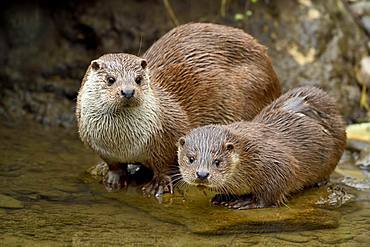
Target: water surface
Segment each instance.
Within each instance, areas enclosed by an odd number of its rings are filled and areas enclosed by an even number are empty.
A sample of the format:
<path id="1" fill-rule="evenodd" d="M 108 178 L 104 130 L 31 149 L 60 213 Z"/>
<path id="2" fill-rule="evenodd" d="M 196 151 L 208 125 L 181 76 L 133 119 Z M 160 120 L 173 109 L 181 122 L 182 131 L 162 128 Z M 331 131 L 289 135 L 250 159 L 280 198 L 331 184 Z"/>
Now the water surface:
<path id="1" fill-rule="evenodd" d="M 130 187 L 127 192 L 108 193 L 99 182 L 86 173 L 87 169 L 99 162 L 99 158 L 82 145 L 74 131 L 62 129 L 47 129 L 31 123 L 0 123 L 0 246 L 117 246 L 124 245 L 153 246 L 242 246 L 246 245 L 265 246 L 369 246 L 370 241 L 370 202 L 368 173 L 357 168 L 349 162 L 343 162 L 333 175 L 331 184 L 320 188 L 314 188 L 296 196 L 286 205 L 280 208 L 249 210 L 230 210 L 210 205 L 210 196 L 196 191 L 176 192 L 174 196 L 166 195 L 161 202 L 153 198 L 144 197 L 136 187 Z"/>

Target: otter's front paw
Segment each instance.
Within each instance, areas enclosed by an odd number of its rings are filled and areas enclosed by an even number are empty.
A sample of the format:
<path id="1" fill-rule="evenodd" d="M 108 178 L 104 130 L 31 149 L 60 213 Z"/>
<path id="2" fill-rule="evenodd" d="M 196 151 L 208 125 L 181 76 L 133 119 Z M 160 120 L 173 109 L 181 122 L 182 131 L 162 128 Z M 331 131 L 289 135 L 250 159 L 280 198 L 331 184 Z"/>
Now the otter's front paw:
<path id="1" fill-rule="evenodd" d="M 103 183 L 105 187 L 108 192 L 116 192 L 120 190 L 122 188 L 127 188 L 127 179 L 125 175 L 122 170 L 116 170 L 114 171 L 108 171 L 103 181 Z"/>
<path id="2" fill-rule="evenodd" d="M 173 194 L 173 185 L 171 177 L 166 175 L 161 175 L 163 176 L 155 177 L 152 180 L 152 181 L 147 184 L 143 186 L 142 191 L 143 189 L 144 194 L 153 195 L 154 195 L 157 197 L 159 197 L 163 195 L 163 193 L 169 193 Z"/>

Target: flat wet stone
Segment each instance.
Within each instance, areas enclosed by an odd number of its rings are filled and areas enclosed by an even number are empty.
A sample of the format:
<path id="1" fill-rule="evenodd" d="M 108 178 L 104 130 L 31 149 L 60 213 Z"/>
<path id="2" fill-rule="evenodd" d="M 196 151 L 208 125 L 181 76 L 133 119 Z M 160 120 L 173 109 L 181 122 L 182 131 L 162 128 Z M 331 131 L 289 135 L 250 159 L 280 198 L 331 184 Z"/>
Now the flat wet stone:
<path id="1" fill-rule="evenodd" d="M 78 184 L 70 182 L 71 183 L 61 184 L 60 184 L 53 186 L 53 189 L 55 189 L 62 192 L 69 193 L 76 193 L 80 192 L 80 189 L 78 188 Z"/>
<path id="2" fill-rule="evenodd" d="M 269 232 L 290 231 L 320 229 L 337 228 L 341 213 L 333 211 L 310 206 L 302 208 L 293 205 L 293 207 L 283 206 L 279 208 L 272 208 L 249 210 L 239 210 L 227 209 L 220 206 L 215 206 L 211 205 L 208 198 L 199 194 L 193 193 L 193 197 L 188 195 L 185 199 L 182 195 L 177 194 L 168 199 L 162 204 L 153 204 L 154 198 L 145 198 L 144 200 L 134 193 L 126 193 L 121 197 L 114 194 L 107 195 L 110 198 L 114 198 L 129 206 L 136 208 L 145 212 L 155 218 L 165 222 L 172 222 L 183 225 L 188 228 L 191 232 L 199 234 L 231 234 L 247 232 L 255 233 L 262 232 Z"/>
<path id="3" fill-rule="evenodd" d="M 297 231 L 302 230 L 325 229 L 338 227 L 338 225 L 340 214 L 331 211 L 318 209 L 305 209 L 301 210 L 283 209 L 257 209 L 258 212 L 244 211 L 230 210 L 230 212 L 222 213 L 222 220 L 220 220 L 220 214 L 212 214 L 211 217 L 207 216 L 207 219 L 203 220 L 199 217 L 196 219 L 188 220 L 186 226 L 195 233 L 208 234 L 226 234 L 248 232 L 258 233 L 263 232 Z"/>
<path id="4" fill-rule="evenodd" d="M 148 214 L 157 219 L 166 222 L 171 222 L 183 225 L 188 228 L 191 232 L 198 234 L 233 234 L 247 232 L 253 233 L 266 232 L 279 232 L 305 230 L 337 228 L 339 224 L 340 213 L 332 210 L 328 210 L 322 207 L 337 208 L 348 202 L 354 196 L 346 191 L 344 187 L 327 185 L 319 188 L 313 188 L 302 193 L 295 195 L 289 202 L 287 206 L 282 206 L 278 208 L 271 208 L 251 210 L 239 210 L 227 209 L 221 206 L 212 206 L 209 201 L 210 197 L 193 188 L 188 190 L 185 195 L 180 194 L 178 189 L 174 195 L 165 194 L 161 201 L 162 204 L 156 204 L 156 199 L 152 198 L 143 198 L 132 186 L 128 193 L 107 193 L 105 197 L 117 200 L 126 205 L 144 211 Z M 92 189 L 103 190 L 94 185 Z"/>
<path id="5" fill-rule="evenodd" d="M 12 197 L 6 195 L 0 194 L 0 208 L 15 209 L 20 209 L 24 208 L 24 206 L 22 202 Z"/>
<path id="6" fill-rule="evenodd" d="M 324 234 L 321 236 L 320 237 L 319 241 L 326 244 L 339 244 L 344 242 L 348 240 L 350 240 L 354 237 L 350 234 L 342 234 L 344 233 L 338 234 L 331 234 L 327 233 L 329 234 Z"/>
<path id="7" fill-rule="evenodd" d="M 70 193 L 68 193 L 61 191 L 57 190 L 53 190 L 51 191 L 44 191 L 40 192 L 39 197 L 41 199 L 43 199 L 53 201 L 63 201 L 71 197 Z"/>
<path id="8" fill-rule="evenodd" d="M 278 239 L 284 240 L 289 242 L 298 243 L 305 243 L 310 241 L 311 239 L 312 241 L 312 237 L 299 235 L 280 234 L 279 234 L 277 234 L 276 237 Z"/>
<path id="9" fill-rule="evenodd" d="M 360 235 L 354 237 L 353 240 L 354 240 L 360 243 L 365 243 L 369 244 L 370 242 L 370 237 L 368 232 L 363 232 L 365 233 L 361 233 Z"/>
<path id="10" fill-rule="evenodd" d="M 63 246 L 62 244 L 57 242 L 58 241 L 39 240 L 36 240 L 36 241 L 29 238 L 29 236 L 24 238 L 17 236 L 13 236 L 10 234 L 4 234 L 0 239 L 3 243 L 7 243 L 11 244 L 7 246 L 36 246 L 40 247 L 59 246 Z"/>
<path id="11" fill-rule="evenodd" d="M 357 124 L 349 125 L 346 129 L 347 139 L 349 140 L 353 140 L 365 142 L 370 143 L 370 123 L 360 123 L 362 124 Z"/>

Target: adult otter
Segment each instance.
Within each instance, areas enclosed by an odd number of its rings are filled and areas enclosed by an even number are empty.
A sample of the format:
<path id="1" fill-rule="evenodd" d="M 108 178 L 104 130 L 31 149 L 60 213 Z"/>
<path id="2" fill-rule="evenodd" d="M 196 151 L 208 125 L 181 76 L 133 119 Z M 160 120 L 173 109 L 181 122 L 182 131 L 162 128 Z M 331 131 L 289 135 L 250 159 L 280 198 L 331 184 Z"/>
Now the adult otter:
<path id="1" fill-rule="evenodd" d="M 261 109 L 280 95 L 280 85 L 264 46 L 258 43 L 253 37 L 238 29 L 214 24 L 196 23 L 179 26 L 162 37 L 144 54 L 143 58 L 127 54 L 107 54 L 91 62 L 82 82 L 78 96 L 76 112 L 80 137 L 88 145 L 108 164 L 110 171 L 105 181 L 108 188 L 119 189 L 125 183 L 123 164 L 140 162 L 154 171 L 153 181 L 144 187 L 147 192 L 160 194 L 167 189 L 172 193 L 172 185 L 168 175 L 170 171 L 176 163 L 176 143 L 179 138 L 192 128 L 213 123 L 227 124 L 236 121 L 252 119 Z"/>
<path id="2" fill-rule="evenodd" d="M 224 125 L 209 125 L 192 130 L 189 134 L 179 140 L 178 158 L 180 171 L 184 181 L 190 184 L 211 189 L 222 194 L 212 198 L 215 204 L 221 203 L 231 208 L 245 209 L 265 207 L 282 204 L 290 194 L 328 179 L 339 160 L 344 150 L 346 141 L 345 125 L 342 118 L 336 108 L 334 101 L 323 91 L 314 87 L 303 87 L 290 90 L 261 111 L 251 122 L 245 121 Z"/>

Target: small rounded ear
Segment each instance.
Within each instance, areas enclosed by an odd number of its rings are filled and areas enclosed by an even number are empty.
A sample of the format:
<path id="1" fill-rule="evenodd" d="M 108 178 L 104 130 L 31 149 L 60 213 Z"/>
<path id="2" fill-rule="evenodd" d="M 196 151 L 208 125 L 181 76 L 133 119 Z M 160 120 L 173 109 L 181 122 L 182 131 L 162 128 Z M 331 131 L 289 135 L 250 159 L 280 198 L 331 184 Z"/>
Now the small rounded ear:
<path id="1" fill-rule="evenodd" d="M 91 68 L 96 71 L 100 69 L 101 66 L 100 65 L 98 61 L 97 60 L 93 60 L 91 63 Z"/>
<path id="2" fill-rule="evenodd" d="M 142 69 L 146 69 L 147 65 L 147 62 L 144 58 L 141 62 L 141 65 Z"/>
<path id="3" fill-rule="evenodd" d="M 230 151 L 234 149 L 234 144 L 232 143 L 226 143 L 225 146 L 228 151 Z"/>
<path id="4" fill-rule="evenodd" d="M 183 146 L 185 143 L 185 138 L 183 137 L 181 137 L 178 142 L 180 146 Z"/>

